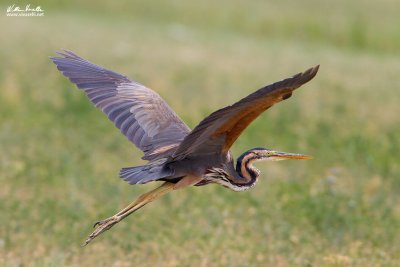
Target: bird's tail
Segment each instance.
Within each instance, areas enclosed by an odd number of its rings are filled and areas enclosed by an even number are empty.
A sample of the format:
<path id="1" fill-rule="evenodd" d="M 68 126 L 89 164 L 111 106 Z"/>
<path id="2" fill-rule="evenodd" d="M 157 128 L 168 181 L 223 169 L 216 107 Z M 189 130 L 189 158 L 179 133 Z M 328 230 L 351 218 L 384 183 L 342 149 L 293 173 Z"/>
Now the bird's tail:
<path id="1" fill-rule="evenodd" d="M 173 175 L 174 171 L 164 166 L 164 162 L 151 162 L 145 165 L 141 166 L 122 168 L 120 171 L 120 177 L 124 180 L 131 184 L 142 184 L 168 177 Z"/>

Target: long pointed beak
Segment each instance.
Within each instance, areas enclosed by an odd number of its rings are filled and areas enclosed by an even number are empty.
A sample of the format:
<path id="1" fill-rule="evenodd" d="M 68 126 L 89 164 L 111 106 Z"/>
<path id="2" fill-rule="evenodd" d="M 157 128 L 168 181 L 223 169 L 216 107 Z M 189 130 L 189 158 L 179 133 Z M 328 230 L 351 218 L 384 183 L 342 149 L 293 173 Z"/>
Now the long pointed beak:
<path id="1" fill-rule="evenodd" d="M 307 155 L 294 153 L 289 153 L 276 151 L 276 153 L 272 156 L 270 157 L 276 158 L 278 160 L 290 159 L 303 160 L 308 160 L 312 159 L 312 157 Z"/>

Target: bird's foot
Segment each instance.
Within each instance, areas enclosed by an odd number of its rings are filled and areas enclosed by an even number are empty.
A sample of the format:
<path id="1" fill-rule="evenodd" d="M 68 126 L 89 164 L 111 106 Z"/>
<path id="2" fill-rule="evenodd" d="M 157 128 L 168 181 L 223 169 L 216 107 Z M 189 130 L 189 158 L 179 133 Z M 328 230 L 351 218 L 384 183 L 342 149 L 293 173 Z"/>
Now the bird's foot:
<path id="1" fill-rule="evenodd" d="M 125 218 L 145 205 L 151 202 L 165 194 L 175 189 L 175 184 L 173 183 L 165 182 L 159 187 L 147 193 L 142 195 L 135 201 L 113 216 L 104 220 L 96 222 L 94 225 L 95 230 L 93 232 L 86 240 L 83 246 L 87 245 L 90 242 L 95 238 L 104 232 L 108 230 L 116 224 Z"/>
<path id="2" fill-rule="evenodd" d="M 95 238 L 104 232 L 108 230 L 121 220 L 121 217 L 115 215 L 111 217 L 104 220 L 99 221 L 95 223 L 93 227 L 96 229 L 89 235 L 89 237 L 84 241 L 86 242 L 82 245 L 85 246 L 89 243 Z"/>

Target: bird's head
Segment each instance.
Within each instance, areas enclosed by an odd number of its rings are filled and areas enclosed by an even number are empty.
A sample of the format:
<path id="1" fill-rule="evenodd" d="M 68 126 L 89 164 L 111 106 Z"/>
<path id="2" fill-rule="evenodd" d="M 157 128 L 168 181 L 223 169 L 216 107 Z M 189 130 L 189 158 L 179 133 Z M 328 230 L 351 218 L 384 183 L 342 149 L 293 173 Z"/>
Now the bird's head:
<path id="1" fill-rule="evenodd" d="M 258 161 L 276 161 L 289 159 L 306 160 L 311 159 L 311 157 L 303 154 L 282 152 L 269 149 L 265 148 L 254 148 L 247 151 L 240 156 L 237 160 L 236 171 L 242 176 L 250 176 L 254 178 L 259 175 L 259 170 L 251 165 Z"/>
<path id="2" fill-rule="evenodd" d="M 236 172 L 240 177 L 245 179 L 244 184 L 242 181 L 236 182 L 234 186 L 229 187 L 230 188 L 235 191 L 240 191 L 245 190 L 253 186 L 256 182 L 260 172 L 257 168 L 252 165 L 254 162 L 266 160 L 271 161 L 276 161 L 290 159 L 296 159 L 301 160 L 311 159 L 311 157 L 303 154 L 282 152 L 269 149 L 265 148 L 254 148 L 247 151 L 240 156 L 237 160 L 236 168 Z"/>

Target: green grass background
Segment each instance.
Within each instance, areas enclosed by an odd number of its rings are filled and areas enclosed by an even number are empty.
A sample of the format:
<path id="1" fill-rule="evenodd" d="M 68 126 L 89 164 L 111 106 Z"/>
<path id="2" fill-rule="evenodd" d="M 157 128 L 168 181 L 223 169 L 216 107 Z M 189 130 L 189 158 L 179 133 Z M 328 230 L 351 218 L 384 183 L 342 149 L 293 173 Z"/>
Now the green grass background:
<path id="1" fill-rule="evenodd" d="M 1 1 L 0 18 L 1 39 L 0 48 L 0 265 L 7 266 L 400 266 L 400 15 L 400 2 L 395 0 L 321 1 L 314 0 L 296 1 L 161 1 L 49 1 L 29 1 L 32 6 L 39 5 L 45 10 L 45 17 L 6 17 L 6 8 L 15 2 Z M 101 112 L 92 107 L 84 95 L 59 73 L 48 58 L 62 48 L 69 49 L 98 64 L 126 75 L 156 90 L 191 128 L 212 111 L 234 102 L 266 84 L 289 76 L 317 64 L 322 65 L 316 78 L 296 92 L 291 99 L 274 107 L 253 123 L 232 147 L 235 157 L 251 147 L 264 146 L 279 150 L 313 155 L 315 160 L 257 164 L 263 173 L 256 187 L 243 193 L 235 193 L 218 186 L 191 188 L 174 192 L 131 216 L 85 248 L 80 247 L 95 221 L 109 216 L 155 185 L 131 186 L 118 178 L 119 168 L 141 164 L 141 153 L 120 134 Z"/>

